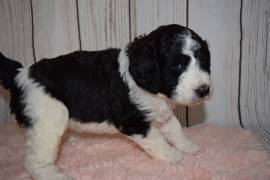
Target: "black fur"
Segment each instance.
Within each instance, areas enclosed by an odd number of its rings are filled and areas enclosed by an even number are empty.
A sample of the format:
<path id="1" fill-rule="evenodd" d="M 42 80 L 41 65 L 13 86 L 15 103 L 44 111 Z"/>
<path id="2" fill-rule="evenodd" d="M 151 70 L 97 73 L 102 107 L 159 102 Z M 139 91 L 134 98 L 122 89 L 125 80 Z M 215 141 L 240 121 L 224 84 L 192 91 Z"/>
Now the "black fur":
<path id="1" fill-rule="evenodd" d="M 128 54 L 130 66 L 129 67 L 130 74 L 131 74 L 137 84 L 147 90 L 153 93 L 158 93 L 162 84 L 160 74 L 160 70 L 159 65 L 157 60 L 158 58 L 158 54 L 156 46 L 154 42 L 146 36 L 140 39 L 137 39 L 132 43 L 128 46 L 127 54 Z"/>
<path id="2" fill-rule="evenodd" d="M 83 51 L 79 51 L 66 55 L 57 57 L 53 59 L 44 59 L 33 65 L 30 69 L 30 77 L 43 86 L 44 86 L 47 93 L 63 102 L 68 109 L 70 118 L 84 123 L 89 122 L 102 122 L 106 121 L 116 127 L 122 132 L 129 135 L 136 133 L 146 135 L 149 126 L 149 122 L 145 121 L 145 113 L 138 110 L 135 104 L 131 103 L 129 99 L 129 89 L 123 81 L 118 70 L 119 66 L 117 59 L 120 51 L 119 49 L 108 49 L 108 50 L 89 52 Z"/>
<path id="3" fill-rule="evenodd" d="M 25 127 L 31 127 L 31 121 L 30 117 L 27 117 L 23 112 L 25 105 L 22 99 L 23 90 L 19 87 L 18 88 L 15 82 L 14 83 L 14 78 L 15 78 L 19 71 L 18 70 L 23 67 L 22 64 L 16 61 L 7 58 L 0 53 L 0 76 L 1 84 L 2 84 L 4 88 L 9 89 L 11 93 L 11 100 L 10 102 L 11 112 L 15 114 L 17 122 L 21 125 Z"/>
<path id="4" fill-rule="evenodd" d="M 2 84 L 4 88 L 8 89 L 13 87 L 14 86 L 14 82 L 13 80 L 16 75 L 17 75 L 19 67 L 20 68 L 22 68 L 22 64 L 19 63 L 19 62 L 6 58 L 1 52 L 0 55 L 0 83 Z"/>
<path id="5" fill-rule="evenodd" d="M 127 135 L 137 134 L 146 135 L 150 126 L 150 122 L 146 120 L 147 112 L 138 109 L 138 105 L 130 101 L 129 94 L 130 91 L 120 75 L 118 60 L 120 49 L 108 49 L 100 51 L 80 51 L 50 59 L 44 59 L 31 66 L 29 70 L 29 76 L 37 83 L 44 88 L 46 93 L 64 103 L 68 109 L 70 118 L 83 123 L 92 122 L 102 122 L 106 121 L 114 126 Z M 184 55 L 181 51 L 182 40 L 177 37 L 189 29 L 176 25 L 160 26 L 159 28 L 148 35 L 136 39 L 128 45 L 126 51 L 130 64 L 129 69 L 130 73 L 137 84 L 144 89 L 152 93 L 162 93 L 166 95 L 170 98 L 174 89 L 177 85 L 179 76 L 185 71 L 190 61 L 189 56 Z M 0 79 L 3 80 L 5 87 L 11 88 L 12 97 L 11 102 L 11 107 L 17 118 L 20 123 L 27 127 L 31 127 L 31 120 L 27 117 L 23 115 L 23 105 L 21 99 L 23 91 L 14 85 L 13 81 L 18 69 L 22 66 L 18 63 L 2 58 L 0 63 L 11 64 L 7 71 L 3 68 L 0 69 Z M 193 38 L 199 42 L 202 46 L 195 54 L 199 61 L 201 68 L 210 73 L 210 56 L 207 44 L 196 34 L 193 31 L 189 30 L 192 34 Z"/>

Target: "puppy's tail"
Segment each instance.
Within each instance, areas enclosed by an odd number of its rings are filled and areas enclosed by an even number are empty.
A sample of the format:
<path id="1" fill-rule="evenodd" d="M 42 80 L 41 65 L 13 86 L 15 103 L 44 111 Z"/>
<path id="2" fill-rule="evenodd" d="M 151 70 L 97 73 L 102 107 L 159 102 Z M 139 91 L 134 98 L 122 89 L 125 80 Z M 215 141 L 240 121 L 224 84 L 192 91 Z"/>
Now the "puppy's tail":
<path id="1" fill-rule="evenodd" d="M 14 85 L 14 79 L 16 75 L 17 75 L 19 71 L 17 70 L 23 67 L 22 64 L 16 61 L 9 59 L 6 57 L 0 52 L 0 84 L 2 84 L 4 88 L 9 89 L 13 87 Z"/>

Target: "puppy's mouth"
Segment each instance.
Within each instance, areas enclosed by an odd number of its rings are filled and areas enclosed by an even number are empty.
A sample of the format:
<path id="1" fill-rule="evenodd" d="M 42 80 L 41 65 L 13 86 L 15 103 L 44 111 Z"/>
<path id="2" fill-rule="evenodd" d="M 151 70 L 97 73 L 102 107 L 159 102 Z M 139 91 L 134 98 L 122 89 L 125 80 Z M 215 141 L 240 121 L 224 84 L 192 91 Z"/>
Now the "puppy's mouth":
<path id="1" fill-rule="evenodd" d="M 190 107 L 198 105 L 203 103 L 205 99 L 206 101 L 206 98 L 205 98 L 198 98 L 195 100 L 193 100 L 189 103 L 185 105 Z"/>
<path id="2" fill-rule="evenodd" d="M 167 97 L 166 95 L 160 93 L 156 94 L 161 98 L 164 99 L 169 103 L 174 106 L 179 105 L 189 106 L 190 107 L 198 105 L 206 101 L 210 100 L 210 99 L 212 95 L 212 87 L 211 90 L 209 94 L 207 96 L 203 97 L 199 97 L 195 95 L 191 97 L 183 96 L 180 97 L 178 96 Z"/>
<path id="3" fill-rule="evenodd" d="M 187 106 L 191 107 L 194 106 L 198 105 L 202 103 L 207 100 L 210 100 L 211 96 L 211 94 L 208 95 L 204 97 L 196 97 L 198 96 L 190 97 L 182 97 L 181 100 L 178 100 L 173 98 L 169 99 L 175 103 L 175 104 Z"/>
<path id="4" fill-rule="evenodd" d="M 203 97 L 199 97 L 197 96 L 193 97 L 190 99 L 190 103 L 186 104 L 188 106 L 193 106 L 201 104 L 202 102 L 210 100 L 210 99 L 212 96 L 213 92 L 213 88 L 211 86 L 210 89 L 209 94 Z"/>

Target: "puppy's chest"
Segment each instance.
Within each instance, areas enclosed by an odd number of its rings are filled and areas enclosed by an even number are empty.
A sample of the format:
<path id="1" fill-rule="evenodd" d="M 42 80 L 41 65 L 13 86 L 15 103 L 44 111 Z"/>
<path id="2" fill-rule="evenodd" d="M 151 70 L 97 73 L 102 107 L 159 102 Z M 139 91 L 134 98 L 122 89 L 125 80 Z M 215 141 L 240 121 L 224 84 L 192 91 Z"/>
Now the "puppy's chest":
<path id="1" fill-rule="evenodd" d="M 154 116 L 153 121 L 159 123 L 163 124 L 167 122 L 173 115 L 173 113 L 171 107 L 165 102 L 160 102 L 162 103 L 158 103 L 153 106 L 154 110 L 153 108 Z"/>
<path id="2" fill-rule="evenodd" d="M 163 98 L 155 96 L 155 97 L 150 96 L 146 96 L 145 99 L 147 99 L 143 104 L 144 107 L 143 108 L 150 110 L 150 113 L 149 120 L 155 123 L 163 124 L 167 122 L 172 116 L 174 116 L 173 112 L 172 107 L 169 102 L 168 102 Z"/>

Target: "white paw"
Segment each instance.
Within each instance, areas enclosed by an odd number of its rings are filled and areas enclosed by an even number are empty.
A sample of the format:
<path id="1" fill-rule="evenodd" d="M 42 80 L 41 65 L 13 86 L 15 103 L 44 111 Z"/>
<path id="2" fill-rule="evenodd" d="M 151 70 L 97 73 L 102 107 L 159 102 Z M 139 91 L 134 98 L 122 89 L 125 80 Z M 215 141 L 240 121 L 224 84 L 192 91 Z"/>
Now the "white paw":
<path id="1" fill-rule="evenodd" d="M 25 167 L 30 175 L 31 177 L 32 175 L 33 179 L 40 180 L 73 180 L 75 179 L 71 177 L 67 175 L 66 175 L 59 170 L 55 165 L 49 165 L 44 167 L 40 167 L 36 168 L 38 166 L 33 166 L 33 164 L 25 164 Z"/>
<path id="2" fill-rule="evenodd" d="M 156 157 L 159 159 L 173 163 L 177 163 L 181 161 L 183 158 L 183 153 L 179 150 L 173 147 L 171 147 L 171 148 L 166 151 L 165 151 L 158 155 L 160 156 Z"/>
<path id="3" fill-rule="evenodd" d="M 178 146 L 178 148 L 186 153 L 193 154 L 195 155 L 196 154 L 200 151 L 200 147 L 194 143 L 188 140 L 189 141 L 187 141 L 180 146 Z"/>
<path id="4" fill-rule="evenodd" d="M 51 180 L 73 180 L 75 179 L 71 177 L 61 173 L 58 173 L 48 178 Z"/>

